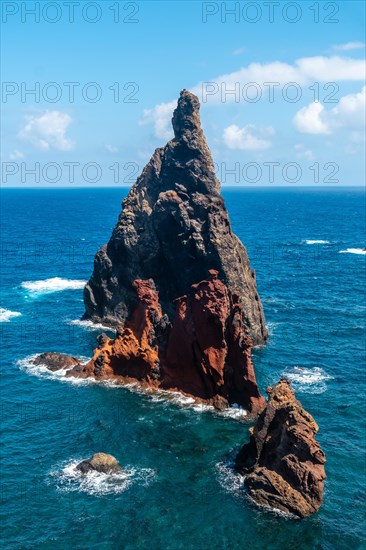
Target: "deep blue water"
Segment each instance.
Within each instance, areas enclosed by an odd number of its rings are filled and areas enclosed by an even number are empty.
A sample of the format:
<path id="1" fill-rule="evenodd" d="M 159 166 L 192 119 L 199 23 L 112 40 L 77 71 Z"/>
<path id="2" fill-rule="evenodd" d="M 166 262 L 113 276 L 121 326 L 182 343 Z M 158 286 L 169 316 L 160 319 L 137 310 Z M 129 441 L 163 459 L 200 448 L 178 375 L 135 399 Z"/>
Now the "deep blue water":
<path id="1" fill-rule="evenodd" d="M 271 335 L 268 345 L 255 351 L 256 374 L 262 392 L 285 372 L 291 377 L 299 399 L 320 425 L 318 438 L 327 458 L 324 503 L 319 513 L 305 520 L 292 520 L 256 508 L 247 499 L 239 481 L 230 468 L 230 459 L 247 438 L 247 424 L 128 391 L 95 384 L 74 383 L 28 370 L 25 358 L 34 353 L 50 350 L 90 357 L 98 332 L 69 322 L 83 315 L 82 288 L 47 293 L 44 280 L 51 278 L 82 281 L 91 275 L 94 252 L 107 240 L 116 221 L 126 189 L 46 190 L 2 190 L 2 299 L 2 316 L 9 321 L 1 323 L 2 444 L 2 525 L 3 549 L 192 549 L 253 549 L 364 549 L 365 506 L 365 255 L 339 251 L 365 248 L 365 195 L 361 189 L 342 189 L 266 189 L 224 190 L 224 194 L 234 230 L 248 248 Z M 99 451 L 113 453 L 127 469 L 127 478 L 108 485 L 99 478 L 83 483 L 70 476 L 70 463 Z M 21 283 L 42 281 L 25 289 Z M 57 280 L 47 284 L 55 289 Z M 22 314 L 9 317 L 9 311 Z M 327 242 L 308 244 L 311 240 Z"/>

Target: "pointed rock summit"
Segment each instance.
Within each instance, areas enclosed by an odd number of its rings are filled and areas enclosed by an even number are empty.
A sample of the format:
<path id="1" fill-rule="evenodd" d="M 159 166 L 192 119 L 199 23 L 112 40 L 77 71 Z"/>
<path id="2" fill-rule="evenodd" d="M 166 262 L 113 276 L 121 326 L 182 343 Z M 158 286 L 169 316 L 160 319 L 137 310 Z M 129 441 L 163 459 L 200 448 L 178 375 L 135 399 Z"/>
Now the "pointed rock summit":
<path id="1" fill-rule="evenodd" d="M 171 323 L 175 317 L 176 307 L 175 300 L 188 294 L 192 286 L 207 278 L 208 270 L 212 269 L 218 271 L 218 277 L 226 286 L 229 292 L 236 295 L 241 308 L 245 331 L 255 344 L 264 344 L 267 334 L 262 307 L 256 287 L 255 274 L 250 267 L 246 249 L 232 231 L 229 218 L 220 190 L 220 183 L 215 174 L 213 162 L 200 122 L 198 97 L 183 89 L 172 119 L 175 137 L 163 147 L 156 150 L 122 204 L 123 208 L 108 244 L 102 247 L 96 254 L 93 273 L 84 290 L 85 314 L 83 318 L 113 326 L 122 325 L 130 318 L 138 303 L 136 292 L 133 283 L 137 280 L 152 280 L 159 295 L 159 304 Z"/>

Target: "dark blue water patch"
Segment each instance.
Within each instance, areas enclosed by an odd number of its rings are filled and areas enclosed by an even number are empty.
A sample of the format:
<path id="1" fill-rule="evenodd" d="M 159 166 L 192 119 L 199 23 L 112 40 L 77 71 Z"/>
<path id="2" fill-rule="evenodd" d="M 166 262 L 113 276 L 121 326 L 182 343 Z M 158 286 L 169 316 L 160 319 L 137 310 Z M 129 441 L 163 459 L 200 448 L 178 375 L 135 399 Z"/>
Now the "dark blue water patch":
<path id="1" fill-rule="evenodd" d="M 52 350 L 90 358 L 98 332 L 74 323 L 83 313 L 82 288 L 49 291 L 41 282 L 33 294 L 21 286 L 25 281 L 65 280 L 65 289 L 71 280 L 87 280 L 91 273 L 95 251 L 108 240 L 119 213 L 125 189 L 81 190 L 2 190 L 2 309 L 22 314 L 1 324 L 2 361 L 0 373 L 3 393 L 3 482 L 2 519 L 4 548 L 181 549 L 323 549 L 362 549 L 364 535 L 365 459 L 365 255 L 338 252 L 365 246 L 364 192 L 358 189 L 224 190 L 224 194 L 234 230 L 246 245 L 257 279 L 271 336 L 268 345 L 253 351 L 257 378 L 262 392 L 284 375 L 291 377 L 299 399 L 319 424 L 318 439 L 327 456 L 324 503 L 318 514 L 301 522 L 258 509 L 248 500 L 242 482 L 231 467 L 233 455 L 248 438 L 247 429 L 249 425 L 129 391 L 97 384 L 73 383 L 29 371 L 19 360 L 41 351 Z M 98 451 L 113 453 L 126 468 L 126 480 L 91 479 L 82 484 L 69 470 L 74 462 Z M 308 241 L 328 241 L 312 244 Z"/>

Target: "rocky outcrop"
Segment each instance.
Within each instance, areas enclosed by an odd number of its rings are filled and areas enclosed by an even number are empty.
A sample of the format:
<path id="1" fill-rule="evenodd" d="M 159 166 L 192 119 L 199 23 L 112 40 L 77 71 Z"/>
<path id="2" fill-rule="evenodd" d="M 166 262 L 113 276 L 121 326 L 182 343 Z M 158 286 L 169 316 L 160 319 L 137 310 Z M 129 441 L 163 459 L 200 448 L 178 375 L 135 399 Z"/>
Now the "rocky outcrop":
<path id="1" fill-rule="evenodd" d="M 251 355 L 252 342 L 246 332 L 242 309 L 238 295 L 232 294 L 218 277 L 218 272 L 211 269 L 209 279 L 192 286 L 189 294 L 178 299 L 176 312 L 168 343 L 163 372 L 162 385 L 169 388 L 176 388 L 187 393 L 206 399 L 213 399 L 217 406 L 219 396 L 223 398 L 230 404 L 237 403 L 251 412 L 257 412 L 263 409 L 265 402 L 258 390 Z"/>
<path id="2" fill-rule="evenodd" d="M 112 339 L 103 334 L 98 337 L 98 345 L 91 360 L 81 370 L 78 366 L 68 372 L 68 376 L 76 376 L 85 377 L 92 376 L 100 380 L 115 378 L 129 378 L 143 381 L 156 386 L 160 377 L 160 364 L 167 340 L 170 325 L 168 319 L 162 313 L 157 291 L 152 280 L 145 281 L 137 280 L 132 284 L 136 294 L 136 305 L 131 316 L 124 325 L 117 328 L 116 338 Z"/>
<path id="3" fill-rule="evenodd" d="M 256 503 L 290 513 L 303 518 L 317 511 L 322 503 L 324 481 L 326 477 L 324 468 L 325 456 L 315 438 L 318 427 L 311 415 L 302 408 L 300 402 L 296 400 L 289 381 L 282 379 L 272 388 L 268 388 L 267 392 L 269 397 L 267 407 L 260 415 L 254 427 L 250 431 L 250 441 L 241 450 L 236 458 L 237 467 L 246 474 L 245 483 L 249 494 Z"/>
<path id="4" fill-rule="evenodd" d="M 46 352 L 41 354 L 34 358 L 33 364 L 46 366 L 49 370 L 53 371 L 57 371 L 63 369 L 70 369 L 82 363 L 77 359 L 61 353 L 51 352 Z"/>
<path id="5" fill-rule="evenodd" d="M 245 248 L 232 231 L 211 156 L 200 123 L 198 98 L 183 89 L 173 116 L 174 138 L 163 148 L 158 148 L 123 202 L 123 208 L 109 242 L 96 253 L 93 274 L 84 291 L 85 317 L 117 328 L 116 339 L 100 334 L 94 356 L 87 364 L 71 364 L 66 376 L 91 377 L 98 379 L 136 380 L 148 387 L 177 390 L 213 405 L 220 410 L 236 402 L 253 415 L 265 408 L 265 402 L 257 387 L 251 355 L 252 344 L 264 344 L 267 336 L 262 308 L 256 287 L 255 274 L 251 269 Z"/>
<path id="6" fill-rule="evenodd" d="M 231 293 L 223 282 L 219 280 L 217 271 L 210 270 L 208 279 L 191 286 L 190 293 L 176 300 L 176 313 L 172 325 L 162 311 L 157 291 L 152 280 L 147 281 L 137 280 L 133 284 L 137 297 L 137 303 L 131 317 L 117 332 L 116 338 L 110 339 L 105 335 L 99 336 L 99 344 L 91 361 L 82 366 L 78 365 L 67 373 L 68 376 L 93 377 L 100 380 L 109 379 L 135 379 L 154 388 L 177 390 L 210 403 L 221 410 L 236 402 L 250 413 L 255 414 L 264 408 L 265 402 L 257 387 L 251 355 L 252 342 L 247 334 L 241 305 L 237 295 Z"/>
<path id="7" fill-rule="evenodd" d="M 101 453 L 96 453 L 89 459 L 83 461 L 79 463 L 76 467 L 76 469 L 84 474 L 95 471 L 102 473 L 110 474 L 121 473 L 122 469 L 117 460 L 113 455 L 108 454 L 99 452 Z"/>
<path id="8" fill-rule="evenodd" d="M 220 193 L 220 184 L 215 174 L 213 162 L 200 123 L 198 98 L 188 91 L 182 90 L 172 121 L 175 136 L 165 147 L 157 149 L 123 202 L 123 208 L 108 244 L 102 247 L 96 254 L 93 273 L 84 291 L 85 318 L 111 326 L 121 326 L 133 315 L 138 304 L 132 282 L 139 280 L 152 280 L 159 294 L 159 299 L 162 309 L 172 323 L 175 316 L 175 300 L 188 294 L 192 285 L 205 279 L 209 269 L 217 270 L 219 278 L 242 307 L 242 321 L 249 336 L 254 344 L 263 344 L 267 336 L 262 308 L 256 287 L 255 275 L 250 266 L 246 249 L 232 231 L 227 211 Z"/>

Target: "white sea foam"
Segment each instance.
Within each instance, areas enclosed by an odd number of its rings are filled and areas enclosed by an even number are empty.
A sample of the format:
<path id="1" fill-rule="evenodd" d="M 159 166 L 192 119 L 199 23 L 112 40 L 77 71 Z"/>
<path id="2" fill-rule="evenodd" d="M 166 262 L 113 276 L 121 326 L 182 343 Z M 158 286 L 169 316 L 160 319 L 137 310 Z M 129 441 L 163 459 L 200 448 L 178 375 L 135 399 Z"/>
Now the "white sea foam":
<path id="1" fill-rule="evenodd" d="M 358 248 L 347 248 L 347 249 L 339 251 L 339 253 L 346 253 L 362 255 L 366 255 L 366 249 Z"/>
<path id="2" fill-rule="evenodd" d="M 83 289 L 87 281 L 79 280 L 65 279 L 58 277 L 55 277 L 43 280 L 31 281 L 26 281 L 21 283 L 21 287 L 29 291 L 31 295 L 35 296 L 45 294 L 67 290 Z"/>
<path id="3" fill-rule="evenodd" d="M 76 491 L 84 492 L 90 495 L 101 496 L 121 493 L 127 490 L 134 484 L 139 484 L 143 486 L 147 486 L 153 481 L 156 476 L 156 471 L 149 468 L 137 468 L 129 466 L 123 467 L 123 471 L 118 473 L 109 474 L 98 472 L 89 472 L 84 474 L 75 468 L 83 459 L 73 459 L 65 464 L 61 465 L 54 470 L 50 472 L 50 477 L 56 481 L 57 489 L 63 492 L 72 492 Z"/>
<path id="4" fill-rule="evenodd" d="M 299 366 L 295 366 L 282 372 L 282 375 L 289 379 L 292 383 L 294 390 L 306 393 L 317 394 L 324 393 L 327 389 L 326 381 L 334 378 L 327 374 L 323 369 L 319 367 L 307 368 Z"/>
<path id="5" fill-rule="evenodd" d="M 79 326 L 88 330 L 95 331 L 106 330 L 114 332 L 116 332 L 116 329 L 102 324 L 100 323 L 94 323 L 90 320 L 83 320 L 75 319 L 77 320 L 73 320 L 69 321 L 69 324 Z"/>
<path id="6" fill-rule="evenodd" d="M 307 239 L 309 240 L 304 240 L 301 242 L 309 245 L 320 244 L 330 244 L 330 241 L 326 240 L 311 240 Z"/>
<path id="7" fill-rule="evenodd" d="M 0 322 L 10 322 L 10 319 L 16 317 L 23 315 L 19 312 L 17 312 L 5 309 L 6 308 L 0 308 Z"/>
<path id="8" fill-rule="evenodd" d="M 133 383 L 128 385 L 129 389 L 138 393 L 150 395 L 152 400 L 156 402 L 169 402 L 186 409 L 191 409 L 199 413 L 209 412 L 233 419 L 238 420 L 246 419 L 248 412 L 235 403 L 232 407 L 226 409 L 223 411 L 219 411 L 212 405 L 197 402 L 193 397 L 190 397 L 175 391 L 150 389 L 141 388 L 138 384 Z"/>
<path id="9" fill-rule="evenodd" d="M 82 378 L 71 376 L 66 376 L 68 369 L 60 369 L 56 371 L 49 370 L 45 364 L 35 365 L 33 361 L 40 353 L 35 353 L 17 361 L 18 367 L 30 375 L 46 379 L 52 379 L 76 385 L 89 384 L 98 384 L 111 389 L 126 389 L 134 393 L 147 396 L 154 402 L 171 403 L 185 409 L 190 409 L 200 413 L 208 412 L 236 420 L 247 420 L 248 411 L 235 404 L 231 407 L 222 411 L 215 410 L 214 406 L 198 402 L 192 397 L 187 396 L 176 391 L 142 387 L 138 382 L 121 382 L 117 379 L 105 380 L 99 381 L 92 377 Z M 90 358 L 83 356 L 75 356 L 83 363 L 89 362 Z"/>
<path id="10" fill-rule="evenodd" d="M 266 327 L 270 336 L 274 336 L 273 335 L 276 330 L 276 328 L 282 323 L 276 322 L 268 322 L 266 325 Z"/>
<path id="11" fill-rule="evenodd" d="M 218 480 L 223 489 L 228 492 L 240 496 L 243 494 L 244 482 L 245 476 L 236 471 L 233 466 L 233 462 L 218 462 L 215 466 Z"/>
<path id="12" fill-rule="evenodd" d="M 46 365 L 41 364 L 36 366 L 33 362 L 36 357 L 40 354 L 38 353 L 27 356 L 23 359 L 18 360 L 17 364 L 19 368 L 27 373 L 27 374 L 41 378 L 52 379 L 56 379 L 62 381 L 69 382 L 73 384 L 90 383 L 96 382 L 93 378 L 84 379 L 73 377 L 66 377 L 67 369 L 60 369 L 56 371 L 52 371 L 48 369 Z M 78 358 L 81 362 L 85 363 L 91 359 L 84 356 L 80 356 L 76 358 Z"/>
<path id="13" fill-rule="evenodd" d="M 238 498 L 243 498 L 247 500 L 258 508 L 263 510 L 264 509 L 273 514 L 278 515 L 286 519 L 299 519 L 298 517 L 275 508 L 259 505 L 255 500 L 250 497 L 245 489 L 245 475 L 241 474 L 235 470 L 233 461 L 229 461 L 225 462 L 219 462 L 215 465 L 218 480 L 221 486 L 225 491 Z"/>

